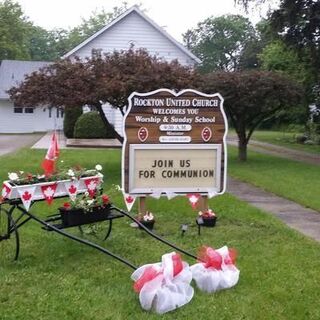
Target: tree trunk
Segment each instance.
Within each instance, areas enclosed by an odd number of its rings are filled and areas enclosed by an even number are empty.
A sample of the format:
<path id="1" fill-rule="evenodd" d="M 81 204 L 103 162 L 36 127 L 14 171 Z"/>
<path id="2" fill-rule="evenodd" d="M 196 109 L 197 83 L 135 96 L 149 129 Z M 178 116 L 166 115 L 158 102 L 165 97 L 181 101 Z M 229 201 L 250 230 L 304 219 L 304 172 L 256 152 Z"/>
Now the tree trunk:
<path id="1" fill-rule="evenodd" d="M 246 161 L 247 159 L 247 142 L 242 140 L 243 139 L 239 139 L 238 148 L 238 160 L 242 161 Z"/>
<path id="2" fill-rule="evenodd" d="M 103 121 L 105 125 L 107 133 L 108 132 L 112 132 L 116 139 L 122 144 L 124 139 L 123 138 L 115 129 L 113 125 L 111 124 L 110 123 L 106 117 L 102 107 L 101 105 L 97 105 L 94 107 L 96 107 L 99 113 L 101 118 Z"/>

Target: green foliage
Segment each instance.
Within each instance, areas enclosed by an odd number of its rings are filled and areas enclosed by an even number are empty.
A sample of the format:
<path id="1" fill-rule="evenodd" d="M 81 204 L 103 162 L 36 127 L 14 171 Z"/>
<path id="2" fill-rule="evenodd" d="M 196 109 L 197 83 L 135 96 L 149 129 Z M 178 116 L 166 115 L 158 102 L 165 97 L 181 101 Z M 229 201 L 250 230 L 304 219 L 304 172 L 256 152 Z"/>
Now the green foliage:
<path id="1" fill-rule="evenodd" d="M 298 53 L 294 50 L 285 45 L 283 41 L 279 40 L 271 43 L 264 48 L 262 52 L 259 56 L 261 63 L 261 68 L 264 70 L 281 72 L 286 74 L 297 81 L 301 83 L 305 83 L 308 77 L 308 72 L 306 67 L 299 59 Z"/>
<path id="2" fill-rule="evenodd" d="M 63 127 L 64 133 L 67 138 L 73 138 L 74 133 L 74 129 L 76 122 L 78 119 L 82 114 L 82 106 L 76 106 L 78 107 L 73 107 L 65 108 L 64 113 Z"/>
<path id="3" fill-rule="evenodd" d="M 319 165 L 314 165 L 286 159 L 264 154 L 263 156 L 257 152 L 249 151 L 249 159 L 246 163 L 241 163 L 236 160 L 236 148 L 232 147 L 228 147 L 229 158 L 228 169 L 228 174 L 243 181 L 248 182 L 263 189 L 288 199 L 320 212 L 320 199 L 319 195 L 320 185 L 320 169 Z M 317 146 L 311 146 L 314 148 Z"/>
<path id="4" fill-rule="evenodd" d="M 215 70 L 223 70 L 228 71 L 237 70 L 239 65 L 239 60 L 244 47 L 249 43 L 253 41 L 256 37 L 254 28 L 248 19 L 239 15 L 225 15 L 217 18 L 211 17 L 197 24 L 197 28 L 189 30 L 184 34 L 184 41 L 194 54 L 198 56 L 202 61 L 199 69 L 204 72 L 211 72 Z"/>
<path id="5" fill-rule="evenodd" d="M 98 112 L 88 112 L 81 115 L 76 122 L 74 129 L 74 137 L 77 138 L 85 138 L 89 139 L 98 138 L 109 138 L 113 137 L 108 133 L 107 134 L 105 126 Z"/>
<path id="6" fill-rule="evenodd" d="M 28 50 L 27 43 L 27 35 L 31 24 L 23 14 L 21 7 L 19 4 L 10 0 L 5 0 L 0 3 L 0 60 L 5 59 L 29 59 L 30 57 Z"/>
<path id="7" fill-rule="evenodd" d="M 169 201 L 163 197 L 159 200 L 148 198 L 147 205 L 157 216 L 155 232 L 179 246 L 196 254 L 199 247 L 204 244 L 218 248 L 225 244 L 238 250 L 237 264 L 240 270 L 240 280 L 236 287 L 213 294 L 207 294 L 195 289 L 195 294 L 190 303 L 177 310 L 161 316 L 141 309 L 138 296 L 133 290 L 130 278 L 132 270 L 108 256 L 57 234 L 43 230 L 36 222 L 29 222 L 20 229 L 21 250 L 18 262 L 0 260 L 0 297 L 1 319 L 6 320 L 24 320 L 43 319 L 48 320 L 67 319 L 123 320 L 196 319 L 206 320 L 217 319 L 232 319 L 263 320 L 270 319 L 285 320 L 320 319 L 320 293 L 318 289 L 320 278 L 319 267 L 320 255 L 319 244 L 303 236 L 285 225 L 277 219 L 227 194 L 209 200 L 210 205 L 218 215 L 217 225 L 214 229 L 204 228 L 198 237 L 195 222 L 197 213 L 192 210 L 185 197 L 177 197 Z M 169 247 L 150 238 L 145 232 L 129 227 L 128 219 L 122 218 L 114 221 L 112 234 L 106 241 L 102 240 L 105 235 L 107 224 L 101 223 L 101 232 L 95 236 L 85 235 L 86 238 L 131 261 L 138 266 L 148 263 L 159 262 L 162 254 L 172 251 Z M 108 150 L 61 150 L 61 158 L 72 165 L 77 163 L 89 168 L 94 166 L 98 159 L 104 169 L 105 181 L 104 188 L 106 193 L 113 183 L 120 184 L 120 172 L 121 152 Z M 34 171 L 43 158 L 43 150 L 24 149 L 17 154 L 0 158 L 0 178 L 5 179 L 8 171 L 20 170 Z M 43 218 L 48 214 L 54 214 L 66 199 L 56 199 L 50 207 L 44 202 L 36 202 L 31 210 Z M 191 224 L 185 236 L 181 237 L 181 223 Z M 117 206 L 124 208 L 122 196 L 114 200 Z M 81 236 L 77 228 L 70 228 L 65 231 Z M 183 255 L 183 259 L 192 265 L 196 262 Z M 238 164 L 232 160 L 231 165 L 235 170 Z M 134 205 L 133 214 L 137 212 Z"/>

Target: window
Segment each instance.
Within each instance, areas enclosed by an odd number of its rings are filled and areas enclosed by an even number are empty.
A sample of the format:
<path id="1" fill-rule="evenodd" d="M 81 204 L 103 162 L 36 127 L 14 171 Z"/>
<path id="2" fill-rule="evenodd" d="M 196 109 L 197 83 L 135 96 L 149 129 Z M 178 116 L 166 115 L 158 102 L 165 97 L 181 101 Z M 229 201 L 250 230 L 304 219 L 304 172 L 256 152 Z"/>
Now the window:
<path id="1" fill-rule="evenodd" d="M 24 112 L 29 114 L 34 113 L 34 109 L 31 107 L 26 107 L 24 110 Z"/>
<path id="2" fill-rule="evenodd" d="M 21 107 L 14 107 L 14 113 L 23 113 L 23 108 Z"/>

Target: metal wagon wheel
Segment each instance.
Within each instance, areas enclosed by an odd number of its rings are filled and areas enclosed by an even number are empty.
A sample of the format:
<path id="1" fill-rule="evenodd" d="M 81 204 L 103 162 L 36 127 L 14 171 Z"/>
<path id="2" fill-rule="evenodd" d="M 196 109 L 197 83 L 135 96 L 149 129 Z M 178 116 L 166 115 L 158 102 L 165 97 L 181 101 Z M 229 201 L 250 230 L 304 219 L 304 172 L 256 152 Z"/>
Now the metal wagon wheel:
<path id="1" fill-rule="evenodd" d="M 0 263 L 6 261 L 11 260 L 17 260 L 19 253 L 20 244 L 19 243 L 19 236 L 17 228 L 15 223 L 12 217 L 11 213 L 0 205 Z"/>

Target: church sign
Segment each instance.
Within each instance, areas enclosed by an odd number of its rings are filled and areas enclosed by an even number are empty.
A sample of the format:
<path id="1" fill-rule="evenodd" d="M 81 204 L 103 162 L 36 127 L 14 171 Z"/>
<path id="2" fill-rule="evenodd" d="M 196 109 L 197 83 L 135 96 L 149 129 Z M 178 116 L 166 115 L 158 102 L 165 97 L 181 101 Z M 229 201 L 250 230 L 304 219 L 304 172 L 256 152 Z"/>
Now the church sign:
<path id="1" fill-rule="evenodd" d="M 124 137 L 122 166 L 123 170 L 122 181 L 124 192 L 136 195 L 141 195 L 169 193 L 183 194 L 193 192 L 205 194 L 220 194 L 224 192 L 226 180 L 226 150 L 225 139 L 227 132 L 227 122 L 223 107 L 223 97 L 219 94 L 205 94 L 194 90 L 188 89 L 176 93 L 167 89 L 160 89 L 146 93 L 132 93 L 128 99 L 128 108 L 124 121 Z"/>

